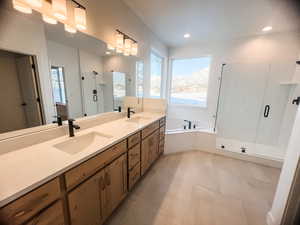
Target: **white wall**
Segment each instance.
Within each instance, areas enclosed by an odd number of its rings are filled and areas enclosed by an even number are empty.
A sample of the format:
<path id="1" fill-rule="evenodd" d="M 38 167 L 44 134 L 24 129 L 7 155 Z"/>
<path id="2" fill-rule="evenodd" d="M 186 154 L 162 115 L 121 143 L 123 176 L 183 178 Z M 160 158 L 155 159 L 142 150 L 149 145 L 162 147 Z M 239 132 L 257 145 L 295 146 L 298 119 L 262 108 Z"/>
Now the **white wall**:
<path id="1" fill-rule="evenodd" d="M 212 128 L 214 124 L 214 116 L 216 112 L 216 107 L 219 84 L 219 79 L 221 72 L 221 64 L 225 63 L 241 62 L 264 63 L 277 62 L 283 60 L 290 60 L 294 62 L 297 58 L 300 50 L 300 37 L 299 33 L 291 32 L 289 33 L 279 33 L 243 38 L 231 41 L 226 41 L 215 43 L 203 43 L 188 45 L 184 47 L 172 48 L 169 51 L 170 60 L 177 58 L 191 58 L 205 56 L 212 56 L 212 61 L 209 81 L 208 94 L 208 108 L 202 108 L 180 107 L 169 106 L 168 114 L 169 118 L 192 119 L 197 119 L 208 122 L 206 123 Z"/>
<path id="2" fill-rule="evenodd" d="M 80 82 L 79 58 L 79 54 L 78 49 L 73 48 L 59 43 L 48 40 L 47 42 L 49 62 L 49 67 L 54 66 L 64 67 L 65 84 L 69 117 L 74 118 L 82 117 L 83 116 L 81 87 Z"/>

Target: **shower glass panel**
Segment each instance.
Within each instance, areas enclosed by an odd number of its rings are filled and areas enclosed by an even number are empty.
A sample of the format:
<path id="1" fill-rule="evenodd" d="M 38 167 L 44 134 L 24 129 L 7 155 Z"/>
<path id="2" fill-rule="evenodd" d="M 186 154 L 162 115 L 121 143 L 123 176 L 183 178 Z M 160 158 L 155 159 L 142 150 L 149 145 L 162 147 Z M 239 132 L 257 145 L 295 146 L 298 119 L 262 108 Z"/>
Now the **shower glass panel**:
<path id="1" fill-rule="evenodd" d="M 233 63 L 225 65 L 223 69 L 217 121 L 217 148 L 237 152 L 269 158 L 283 159 L 287 140 L 289 136 L 285 134 L 286 129 L 292 129 L 285 125 L 285 118 L 289 116 L 287 109 L 292 89 L 290 85 L 282 85 L 283 81 L 291 80 L 295 66 L 293 62 L 281 62 L 279 63 L 264 64 L 252 63 Z"/>

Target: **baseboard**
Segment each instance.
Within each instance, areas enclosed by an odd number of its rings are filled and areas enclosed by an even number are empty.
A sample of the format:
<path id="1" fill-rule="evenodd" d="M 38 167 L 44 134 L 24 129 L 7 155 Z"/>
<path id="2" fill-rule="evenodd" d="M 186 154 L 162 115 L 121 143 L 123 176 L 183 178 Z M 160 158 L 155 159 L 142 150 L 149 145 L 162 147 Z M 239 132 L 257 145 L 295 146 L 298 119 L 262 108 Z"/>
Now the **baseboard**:
<path id="1" fill-rule="evenodd" d="M 269 159 L 260 158 L 258 157 L 244 154 L 227 151 L 218 150 L 218 149 L 213 150 L 203 149 L 191 149 L 189 150 L 166 153 L 167 154 L 175 154 L 182 153 L 190 151 L 200 151 L 223 156 L 246 161 L 262 165 L 272 167 L 281 169 L 283 164 L 283 162 L 275 160 Z"/>
<path id="2" fill-rule="evenodd" d="M 275 225 L 274 217 L 273 216 L 270 210 L 267 214 L 266 218 L 267 222 L 267 225 Z"/>

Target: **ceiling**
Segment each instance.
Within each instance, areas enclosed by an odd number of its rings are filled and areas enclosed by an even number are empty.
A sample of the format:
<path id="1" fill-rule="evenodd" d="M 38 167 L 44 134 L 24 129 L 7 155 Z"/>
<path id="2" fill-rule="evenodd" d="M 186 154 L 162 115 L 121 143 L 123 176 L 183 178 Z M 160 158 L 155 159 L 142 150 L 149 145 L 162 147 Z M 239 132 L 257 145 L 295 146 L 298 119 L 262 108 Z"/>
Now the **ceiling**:
<path id="1" fill-rule="evenodd" d="M 167 46 L 174 47 L 194 42 L 202 42 L 235 39 L 240 37 L 256 35 L 262 33 L 262 28 L 267 25 L 271 25 L 274 29 L 270 32 L 278 32 L 294 30 L 298 29 L 300 20 L 295 10 L 296 6 L 293 2 L 298 0 L 123 0 L 141 19 Z M 188 39 L 183 38 L 184 33 L 190 33 L 191 37 Z"/>

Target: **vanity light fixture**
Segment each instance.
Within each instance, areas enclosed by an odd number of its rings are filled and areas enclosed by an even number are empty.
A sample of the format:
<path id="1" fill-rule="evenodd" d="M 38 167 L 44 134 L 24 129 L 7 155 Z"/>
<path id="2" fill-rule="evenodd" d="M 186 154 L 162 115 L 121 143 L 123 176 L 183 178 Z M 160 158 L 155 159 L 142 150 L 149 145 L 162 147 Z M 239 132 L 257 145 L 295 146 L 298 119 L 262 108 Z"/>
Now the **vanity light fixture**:
<path id="1" fill-rule="evenodd" d="M 86 30 L 86 9 L 84 7 L 80 6 L 78 6 L 78 7 L 74 9 L 75 21 L 76 27 L 80 30 Z"/>
<path id="2" fill-rule="evenodd" d="M 111 55 L 111 52 L 110 51 L 106 51 L 105 54 L 107 55 Z"/>
<path id="3" fill-rule="evenodd" d="M 115 47 L 113 45 L 109 44 L 107 44 L 107 49 L 113 51 L 111 50 L 115 50 Z"/>
<path id="4" fill-rule="evenodd" d="M 42 6 L 42 0 L 26 0 L 27 3 L 31 6 L 37 8 L 41 8 Z"/>
<path id="5" fill-rule="evenodd" d="M 64 27 L 65 31 L 66 31 L 73 34 L 77 32 L 76 28 L 73 27 L 69 25 L 65 24 Z"/>
<path id="6" fill-rule="evenodd" d="M 272 30 L 272 26 L 267 26 L 262 29 L 263 32 L 267 32 Z"/>
<path id="7" fill-rule="evenodd" d="M 57 20 L 54 18 L 47 15 L 44 15 L 43 13 L 42 17 L 44 22 L 51 24 L 54 24 L 52 25 L 57 24 Z"/>
<path id="8" fill-rule="evenodd" d="M 138 51 L 138 46 L 137 41 L 136 41 L 132 38 L 126 34 L 120 31 L 121 30 L 116 30 L 115 40 L 116 42 L 116 52 L 118 53 L 122 53 L 126 56 L 130 56 L 131 55 L 136 56 Z M 108 48 L 112 46 L 109 46 L 108 44 Z"/>
<path id="9" fill-rule="evenodd" d="M 136 56 L 138 52 L 138 46 L 137 42 L 136 42 L 132 44 L 131 51 L 131 55 Z"/>
<path id="10" fill-rule="evenodd" d="M 30 14 L 32 13 L 32 9 L 26 4 L 24 0 L 13 0 L 13 8 L 16 10 L 26 14 Z"/>
<path id="11" fill-rule="evenodd" d="M 52 0 L 52 5 L 53 15 L 56 17 L 61 20 L 66 20 L 67 18 L 67 11 L 66 0 Z"/>

